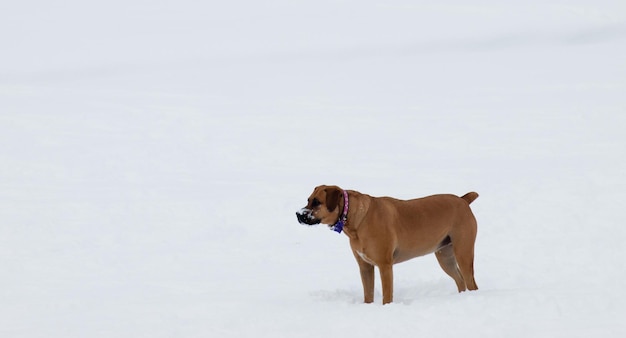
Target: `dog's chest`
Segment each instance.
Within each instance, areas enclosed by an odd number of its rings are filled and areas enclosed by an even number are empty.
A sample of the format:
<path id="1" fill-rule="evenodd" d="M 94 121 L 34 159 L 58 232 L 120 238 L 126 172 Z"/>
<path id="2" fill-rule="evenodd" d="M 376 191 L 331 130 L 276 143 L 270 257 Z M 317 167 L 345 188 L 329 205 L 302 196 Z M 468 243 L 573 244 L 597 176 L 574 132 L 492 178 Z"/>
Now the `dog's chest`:
<path id="1" fill-rule="evenodd" d="M 361 258 L 362 259 L 369 264 L 374 265 L 376 266 L 377 264 L 372 260 L 363 252 L 356 250 L 357 253 Z"/>

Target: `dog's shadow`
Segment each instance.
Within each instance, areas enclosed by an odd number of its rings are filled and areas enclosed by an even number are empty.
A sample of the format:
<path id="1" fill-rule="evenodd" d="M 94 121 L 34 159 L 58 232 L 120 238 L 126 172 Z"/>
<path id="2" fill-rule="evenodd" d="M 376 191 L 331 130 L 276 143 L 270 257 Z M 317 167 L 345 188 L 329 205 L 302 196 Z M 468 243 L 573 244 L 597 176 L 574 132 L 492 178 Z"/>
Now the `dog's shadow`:
<path id="1" fill-rule="evenodd" d="M 439 280 L 420 281 L 419 283 L 414 283 L 410 284 L 409 282 L 399 283 L 399 285 L 395 286 L 394 295 L 394 302 L 397 303 L 409 305 L 416 301 L 427 299 L 445 297 L 456 295 L 458 294 L 455 284 L 446 279 Z"/>
<path id="2" fill-rule="evenodd" d="M 457 294 L 457 290 L 453 282 L 450 286 L 450 280 L 441 280 L 421 281 L 412 285 L 407 282 L 400 282 L 394 288 L 394 303 L 409 305 L 416 301 L 424 299 L 433 298 L 445 297 Z M 335 302 L 347 304 L 359 304 L 363 303 L 363 291 L 359 288 L 355 287 L 350 289 L 320 290 L 311 292 L 310 295 L 314 300 L 321 302 Z M 378 304 L 382 302 L 382 294 L 381 289 L 377 287 L 375 290 L 374 303 Z"/>
<path id="3" fill-rule="evenodd" d="M 347 304 L 357 304 L 362 302 L 362 291 L 355 289 L 338 289 L 334 290 L 319 290 L 310 292 L 310 296 L 316 301 L 321 302 L 335 302 Z"/>

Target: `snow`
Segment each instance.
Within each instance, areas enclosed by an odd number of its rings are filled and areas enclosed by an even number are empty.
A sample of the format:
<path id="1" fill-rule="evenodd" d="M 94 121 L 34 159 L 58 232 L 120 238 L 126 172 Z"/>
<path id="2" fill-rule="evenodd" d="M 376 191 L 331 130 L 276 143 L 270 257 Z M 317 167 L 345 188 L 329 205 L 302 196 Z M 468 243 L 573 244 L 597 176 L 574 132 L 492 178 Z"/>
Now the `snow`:
<path id="1" fill-rule="evenodd" d="M 222 2 L 114 0 L 99 4 L 74 1 L 59 3 L 34 0 L 0 4 L 0 221 L 0 337 L 310 337 L 333 336 L 367 337 L 414 336 L 445 337 L 622 337 L 626 335 L 624 219 L 622 209 L 626 194 L 626 4 L 622 1 L 527 1 L 518 4 L 499 1 L 429 3 L 410 1 L 238 1 Z M 358 270 L 345 235 L 298 224 L 295 214 L 318 184 L 333 184 L 376 196 L 410 198 L 439 193 L 479 192 L 480 197 L 471 204 L 479 223 L 475 266 L 478 291 L 457 294 L 454 282 L 443 273 L 431 255 L 394 266 L 395 304 L 383 306 L 378 275 L 374 304 L 363 304 Z"/>

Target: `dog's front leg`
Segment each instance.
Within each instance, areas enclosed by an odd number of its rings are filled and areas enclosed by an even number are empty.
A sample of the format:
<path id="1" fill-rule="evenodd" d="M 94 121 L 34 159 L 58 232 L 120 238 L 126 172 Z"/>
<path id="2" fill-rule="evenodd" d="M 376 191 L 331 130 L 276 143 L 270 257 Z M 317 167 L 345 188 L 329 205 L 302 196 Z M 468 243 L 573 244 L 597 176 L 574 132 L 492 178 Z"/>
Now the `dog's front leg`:
<path id="1" fill-rule="evenodd" d="M 383 305 L 393 302 L 393 264 L 380 264 L 379 269 L 381 277 L 383 293 Z"/>
<path id="2" fill-rule="evenodd" d="M 353 252 L 359 266 L 362 283 L 363 287 L 364 295 L 364 303 L 372 303 L 374 300 L 374 285 L 375 279 L 374 266 L 366 262 L 355 252 Z"/>

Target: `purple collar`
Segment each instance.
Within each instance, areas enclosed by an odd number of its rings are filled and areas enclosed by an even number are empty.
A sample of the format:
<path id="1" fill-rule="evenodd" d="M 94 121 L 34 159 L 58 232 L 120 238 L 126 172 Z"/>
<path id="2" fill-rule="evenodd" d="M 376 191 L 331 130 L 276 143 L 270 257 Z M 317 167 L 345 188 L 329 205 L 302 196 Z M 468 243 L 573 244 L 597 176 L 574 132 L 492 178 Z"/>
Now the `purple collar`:
<path id="1" fill-rule="evenodd" d="M 348 194 L 346 190 L 343 190 L 344 204 L 343 212 L 335 224 L 330 227 L 330 229 L 338 233 L 341 233 L 346 222 L 347 222 L 348 212 L 349 201 L 348 198 Z"/>

